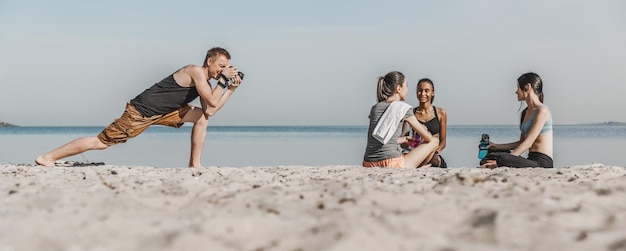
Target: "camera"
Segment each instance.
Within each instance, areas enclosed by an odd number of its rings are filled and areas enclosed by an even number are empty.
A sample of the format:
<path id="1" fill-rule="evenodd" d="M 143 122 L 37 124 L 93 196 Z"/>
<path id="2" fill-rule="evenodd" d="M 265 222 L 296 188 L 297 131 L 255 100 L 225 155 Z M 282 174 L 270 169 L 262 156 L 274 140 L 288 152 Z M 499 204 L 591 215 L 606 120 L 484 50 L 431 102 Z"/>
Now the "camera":
<path id="1" fill-rule="evenodd" d="M 230 78 L 230 79 L 226 77 L 226 76 L 220 73 L 220 79 L 221 77 L 224 81 L 224 83 L 225 84 L 217 83 L 224 87 L 222 88 L 226 88 L 230 86 L 234 80 L 235 79 Z M 244 78 L 244 73 L 239 71 L 237 74 L 242 81 Z M 230 67 L 232 67 L 231 65 Z"/>
<path id="2" fill-rule="evenodd" d="M 489 135 L 487 134 L 482 134 L 481 139 L 479 145 L 478 158 L 481 159 L 485 158 L 485 157 L 488 153 L 488 146 L 490 142 L 489 139 Z"/>

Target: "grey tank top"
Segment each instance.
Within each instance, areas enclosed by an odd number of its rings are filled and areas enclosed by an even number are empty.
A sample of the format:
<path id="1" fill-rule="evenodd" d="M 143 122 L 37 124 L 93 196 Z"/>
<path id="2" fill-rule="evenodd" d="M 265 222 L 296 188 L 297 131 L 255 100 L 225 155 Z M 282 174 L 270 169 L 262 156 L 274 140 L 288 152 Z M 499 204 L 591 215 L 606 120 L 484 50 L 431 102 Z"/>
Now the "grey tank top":
<path id="1" fill-rule="evenodd" d="M 385 102 L 384 101 L 376 104 L 371 109 L 369 117 L 370 121 L 367 138 L 367 143 L 364 155 L 364 161 L 373 162 L 379 161 L 387 159 L 400 157 L 402 154 L 402 147 L 397 143 L 397 139 L 401 136 L 403 121 L 399 121 L 395 132 L 391 139 L 385 144 L 380 142 L 372 136 L 373 131 L 381 117 L 391 103 Z M 414 115 L 412 109 L 408 109 L 403 117 L 405 119 Z"/>
<path id="2" fill-rule="evenodd" d="M 155 115 L 160 115 L 169 113 L 178 109 L 181 107 L 185 106 L 199 96 L 195 86 L 189 87 L 183 87 L 176 83 L 172 74 L 147 89 L 130 101 L 141 114 L 145 117 L 151 117 Z"/>

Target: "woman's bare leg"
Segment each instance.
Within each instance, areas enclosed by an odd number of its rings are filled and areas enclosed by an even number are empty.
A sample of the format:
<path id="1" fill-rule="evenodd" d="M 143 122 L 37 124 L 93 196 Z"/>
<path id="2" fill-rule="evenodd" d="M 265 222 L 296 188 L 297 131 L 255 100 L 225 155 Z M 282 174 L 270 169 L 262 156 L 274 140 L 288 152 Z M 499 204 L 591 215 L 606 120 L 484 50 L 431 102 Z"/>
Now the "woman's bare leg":
<path id="1" fill-rule="evenodd" d="M 431 159 L 435 153 L 436 148 L 438 147 L 439 141 L 437 138 L 433 137 L 431 141 L 427 143 L 423 143 L 418 146 L 405 155 L 404 156 L 405 167 L 413 168 L 416 167 L 420 167 L 425 164 L 426 161 Z"/>

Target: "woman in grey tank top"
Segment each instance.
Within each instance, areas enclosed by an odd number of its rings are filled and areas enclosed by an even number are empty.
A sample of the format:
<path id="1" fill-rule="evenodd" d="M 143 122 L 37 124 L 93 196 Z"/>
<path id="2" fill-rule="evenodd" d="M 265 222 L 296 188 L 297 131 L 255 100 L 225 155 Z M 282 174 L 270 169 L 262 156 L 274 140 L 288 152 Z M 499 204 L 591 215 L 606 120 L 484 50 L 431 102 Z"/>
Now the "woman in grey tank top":
<path id="1" fill-rule="evenodd" d="M 384 76 L 379 77 L 377 89 L 377 102 L 371 109 L 369 117 L 370 121 L 368 132 L 368 138 L 362 165 L 365 167 L 395 167 L 402 168 L 407 167 L 411 168 L 423 166 L 433 155 L 439 142 L 437 138 L 433 137 L 428 131 L 426 127 L 419 123 L 412 111 L 412 107 L 404 102 L 408 89 L 407 82 L 404 75 L 400 72 L 394 71 L 388 73 Z M 416 139 L 410 136 L 399 136 L 402 132 L 402 123 L 407 122 L 421 138 L 421 144 L 406 154 L 402 154 L 402 149 L 400 144 L 412 144 Z"/>

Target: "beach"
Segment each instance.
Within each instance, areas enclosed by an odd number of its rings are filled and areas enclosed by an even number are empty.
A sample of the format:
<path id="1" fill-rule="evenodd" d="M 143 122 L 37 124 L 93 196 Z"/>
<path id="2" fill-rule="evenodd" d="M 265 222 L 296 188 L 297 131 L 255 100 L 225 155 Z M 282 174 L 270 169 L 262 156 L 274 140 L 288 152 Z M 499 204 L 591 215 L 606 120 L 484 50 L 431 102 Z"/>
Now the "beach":
<path id="1" fill-rule="evenodd" d="M 0 251 L 17 250 L 436 250 L 444 251 L 473 250 L 626 250 L 626 167 L 594 164 L 548 169 L 479 168 L 369 169 L 358 166 L 298 166 L 175 168 L 112 165 L 50 168 L 24 165 L 2 164 L 0 168 Z"/>

